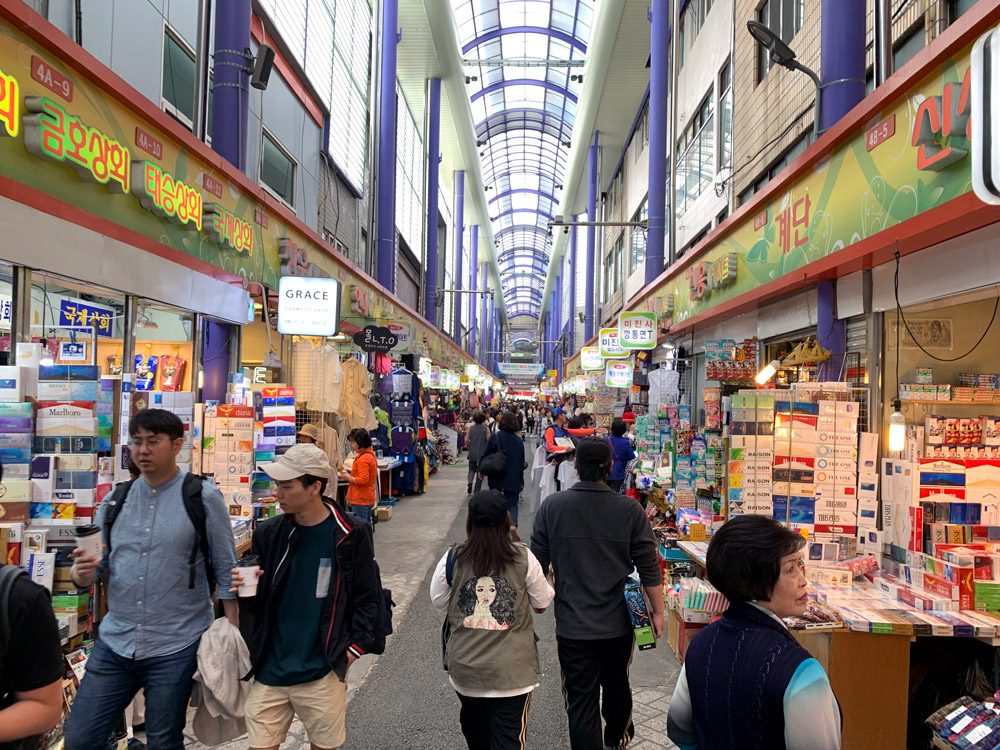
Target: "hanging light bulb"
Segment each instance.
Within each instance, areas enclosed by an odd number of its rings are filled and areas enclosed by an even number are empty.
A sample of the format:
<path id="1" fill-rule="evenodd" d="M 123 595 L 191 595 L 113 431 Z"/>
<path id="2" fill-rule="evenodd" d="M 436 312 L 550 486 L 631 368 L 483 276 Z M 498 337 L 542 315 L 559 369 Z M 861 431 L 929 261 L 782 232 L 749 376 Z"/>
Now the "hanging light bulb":
<path id="1" fill-rule="evenodd" d="M 781 363 L 777 360 L 773 360 L 757 373 L 754 379 L 757 384 L 762 386 L 769 382 L 774 377 L 781 365 Z"/>
<path id="2" fill-rule="evenodd" d="M 41 339 L 42 350 L 42 354 L 39 361 L 39 365 L 44 366 L 50 366 L 54 365 L 54 359 L 50 349 L 49 348 L 49 344 L 47 338 Z"/>
<path id="3" fill-rule="evenodd" d="M 889 420 L 888 451 L 895 453 L 899 453 L 905 450 L 906 444 L 906 421 L 905 417 L 901 412 L 901 403 L 899 399 L 895 399 L 893 403 L 894 412 L 890 415 Z"/>

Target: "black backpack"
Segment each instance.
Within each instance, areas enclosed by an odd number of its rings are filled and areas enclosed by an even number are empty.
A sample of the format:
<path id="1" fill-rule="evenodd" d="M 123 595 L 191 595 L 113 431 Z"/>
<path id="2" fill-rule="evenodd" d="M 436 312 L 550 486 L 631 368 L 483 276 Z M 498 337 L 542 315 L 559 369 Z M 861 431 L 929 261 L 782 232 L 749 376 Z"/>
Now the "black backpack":
<path id="1" fill-rule="evenodd" d="M 194 589 L 196 578 L 195 564 L 200 550 L 204 557 L 210 594 L 215 591 L 216 581 L 207 534 L 206 514 L 202 497 L 203 477 L 188 472 L 184 478 L 182 488 L 183 503 L 188 516 L 195 530 L 195 539 L 189 558 L 189 570 L 188 589 Z M 103 539 L 109 555 L 111 551 L 111 529 L 121 510 L 136 479 L 119 484 L 105 502 L 108 507 L 105 515 L 103 529 Z"/>
<path id="2" fill-rule="evenodd" d="M 385 652 L 386 641 L 387 637 L 393 634 L 393 614 L 392 610 L 395 604 L 392 598 L 392 591 L 382 586 L 380 571 L 377 561 L 373 560 L 374 570 L 376 581 L 376 587 L 381 593 L 377 600 L 378 607 L 375 625 L 375 630 L 372 635 L 372 643 L 368 653 L 381 654 Z"/>
<path id="3" fill-rule="evenodd" d="M 458 543 L 454 543 L 449 548 L 447 554 L 445 568 L 446 580 L 449 587 L 453 587 L 453 580 L 457 554 L 462 545 Z M 446 613 L 441 632 L 442 662 L 444 670 L 448 672 L 447 665 L 447 643 L 451 634 L 451 629 L 447 613 Z"/>
<path id="4" fill-rule="evenodd" d="M 370 643 L 366 653 L 379 655 L 385 652 L 387 637 L 393 634 L 393 614 L 392 610 L 396 605 L 392 598 L 391 590 L 383 587 L 378 562 L 373 559 L 375 582 L 376 589 L 382 593 L 377 598 L 377 611 Z M 351 560 L 338 558 L 338 564 L 343 564 L 343 569 L 348 580 L 349 590 L 353 591 L 354 577 L 353 579 L 354 561 L 353 556 L 357 554 L 352 542 L 349 546 Z"/>

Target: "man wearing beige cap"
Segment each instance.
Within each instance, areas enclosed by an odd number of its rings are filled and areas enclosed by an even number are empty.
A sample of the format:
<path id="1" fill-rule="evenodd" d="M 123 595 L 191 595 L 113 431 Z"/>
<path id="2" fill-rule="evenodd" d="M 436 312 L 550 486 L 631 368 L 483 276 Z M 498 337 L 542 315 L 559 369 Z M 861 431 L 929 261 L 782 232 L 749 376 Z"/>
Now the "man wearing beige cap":
<path id="1" fill-rule="evenodd" d="M 304 723 L 313 750 L 338 749 L 346 740 L 346 675 L 351 664 L 368 650 L 375 628 L 379 590 L 370 525 L 342 512 L 322 496 L 332 473 L 325 453 L 313 444 L 297 444 L 262 469 L 275 481 L 274 495 L 284 514 L 259 524 L 253 536 L 252 550 L 260 564 L 256 595 L 240 602 L 256 615 L 250 647 L 253 683 L 245 706 L 250 747 L 255 750 L 277 750 L 284 740 L 294 714 Z M 234 571 L 234 591 L 247 582 Z"/>

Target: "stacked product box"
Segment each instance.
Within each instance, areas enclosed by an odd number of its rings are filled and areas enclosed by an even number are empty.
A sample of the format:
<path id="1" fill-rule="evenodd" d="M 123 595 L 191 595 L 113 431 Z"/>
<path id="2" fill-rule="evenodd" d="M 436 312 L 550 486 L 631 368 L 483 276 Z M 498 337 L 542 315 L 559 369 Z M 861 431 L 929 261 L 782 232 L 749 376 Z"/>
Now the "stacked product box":
<path id="1" fill-rule="evenodd" d="M 0 562 L 11 565 L 21 565 L 25 522 L 0 521 Z"/>
<path id="2" fill-rule="evenodd" d="M 924 456 L 931 458 L 941 458 L 954 460 L 973 459 L 984 459 L 995 460 L 1000 459 L 1000 417 L 988 415 L 962 418 L 931 415 L 924 419 Z"/>
<path id="3" fill-rule="evenodd" d="M 163 409 L 176 415 L 184 425 L 184 439 L 181 450 L 177 458 L 179 468 L 183 471 L 192 471 L 194 433 L 197 432 L 195 425 L 195 406 L 193 393 L 180 391 L 172 392 L 151 391 L 144 394 L 149 408 Z"/>
<path id="4" fill-rule="evenodd" d="M 92 519 L 96 502 L 98 430 L 97 404 L 99 389 L 99 371 L 97 367 L 86 365 L 39 366 L 35 432 L 31 476 L 31 525 L 48 526 L 72 526 L 79 518 L 81 522 Z M 64 532 L 62 538 L 69 536 Z"/>
<path id="5" fill-rule="evenodd" d="M 732 412 L 730 445 L 727 465 L 728 481 L 728 503 L 730 515 L 756 514 L 772 516 L 774 512 L 773 495 L 774 431 L 775 391 L 743 390 L 731 397 Z"/>
<path id="6" fill-rule="evenodd" d="M 254 412 L 253 407 L 223 404 L 206 406 L 204 413 L 201 465 L 203 474 L 213 476 L 230 509 L 230 515 L 240 518 L 252 516 L 252 499 L 250 479 L 254 469 Z"/>
<path id="7" fill-rule="evenodd" d="M 30 475 L 34 418 L 34 410 L 31 402 L 0 402 L 0 459 L 3 463 L 4 470 L 0 490 L 0 522 L 26 522 L 30 516 L 31 486 Z"/>
<path id="8" fill-rule="evenodd" d="M 259 442 L 276 445 L 276 453 L 280 454 L 296 443 L 295 401 L 295 389 L 291 387 L 265 387 L 262 391 L 261 413 L 263 433 Z"/>
<path id="9" fill-rule="evenodd" d="M 851 401 L 828 400 L 810 401 L 796 393 L 792 398 L 779 400 L 776 404 L 775 425 L 775 518 L 819 535 L 817 539 L 842 535 L 856 536 L 858 526 L 858 404 Z"/>

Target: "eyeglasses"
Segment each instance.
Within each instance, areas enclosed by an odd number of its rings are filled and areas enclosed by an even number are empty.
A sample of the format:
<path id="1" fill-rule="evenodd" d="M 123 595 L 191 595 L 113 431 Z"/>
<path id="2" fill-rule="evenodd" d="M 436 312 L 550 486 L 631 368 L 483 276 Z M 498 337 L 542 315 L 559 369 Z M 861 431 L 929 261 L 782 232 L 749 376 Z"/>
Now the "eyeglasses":
<path id="1" fill-rule="evenodd" d="M 167 438 L 163 435 L 145 439 L 130 439 L 128 443 L 129 447 L 134 450 L 140 450 L 144 448 L 153 449 L 162 444 Z"/>

